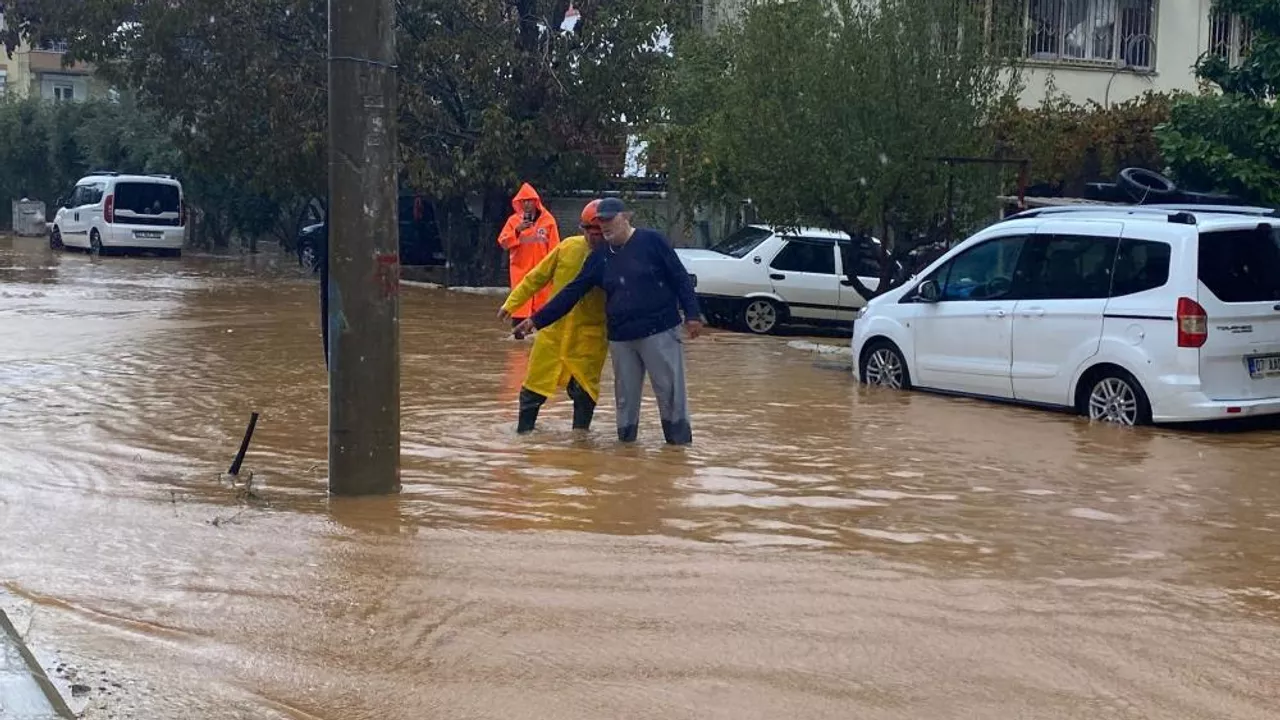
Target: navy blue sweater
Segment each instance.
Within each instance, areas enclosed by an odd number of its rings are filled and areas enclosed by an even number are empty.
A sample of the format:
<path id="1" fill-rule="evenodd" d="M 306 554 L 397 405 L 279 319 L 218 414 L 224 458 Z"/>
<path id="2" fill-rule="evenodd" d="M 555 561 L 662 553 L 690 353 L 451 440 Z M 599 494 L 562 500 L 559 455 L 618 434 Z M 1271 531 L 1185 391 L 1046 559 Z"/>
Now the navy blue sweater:
<path id="1" fill-rule="evenodd" d="M 608 340 L 621 342 L 645 338 L 678 326 L 682 321 L 679 310 L 683 309 L 686 319 L 700 319 L 700 311 L 689 274 L 663 235 L 651 229 L 636 229 L 629 241 L 619 248 L 606 245 L 598 248 L 589 255 L 580 274 L 549 301 L 532 319 L 536 328 L 543 328 L 562 318 L 593 288 L 602 287 L 606 294 Z"/>

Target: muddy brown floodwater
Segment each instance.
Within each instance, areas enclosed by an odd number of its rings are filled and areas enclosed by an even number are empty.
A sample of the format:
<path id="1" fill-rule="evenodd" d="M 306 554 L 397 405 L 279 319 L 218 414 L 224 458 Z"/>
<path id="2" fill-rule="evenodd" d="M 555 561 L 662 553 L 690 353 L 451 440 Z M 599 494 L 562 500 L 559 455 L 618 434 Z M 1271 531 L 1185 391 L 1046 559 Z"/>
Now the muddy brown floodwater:
<path id="1" fill-rule="evenodd" d="M 615 446 L 608 398 L 589 438 L 573 436 L 566 402 L 549 408 L 543 431 L 524 439 L 513 435 L 514 403 L 527 351 L 492 320 L 495 299 L 414 288 L 403 289 L 403 495 L 390 499 L 330 501 L 325 498 L 326 386 L 318 333 L 315 284 L 286 260 L 154 259 L 53 254 L 38 240 L 0 240 L 0 592 L 39 657 L 61 676 L 82 677 L 80 705 L 89 718 L 499 719 L 1056 718 L 1275 719 L 1280 687 L 1280 436 L 1275 424 L 1234 431 L 1116 430 L 1061 415 L 930 396 L 858 389 L 837 361 L 791 350 L 784 341 L 717 333 L 688 345 L 696 444 L 685 451 L 664 448 L 652 405 L 637 447 Z M 254 497 L 221 480 L 251 411 L 263 413 L 248 461 Z"/>

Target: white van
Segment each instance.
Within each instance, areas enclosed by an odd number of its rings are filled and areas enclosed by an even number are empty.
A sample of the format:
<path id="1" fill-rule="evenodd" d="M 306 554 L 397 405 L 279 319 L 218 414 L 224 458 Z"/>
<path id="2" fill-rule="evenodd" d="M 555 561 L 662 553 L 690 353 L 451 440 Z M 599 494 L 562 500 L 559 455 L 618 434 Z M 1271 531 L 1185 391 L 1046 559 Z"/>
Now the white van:
<path id="1" fill-rule="evenodd" d="M 853 342 L 854 372 L 865 383 L 903 389 L 916 387 L 952 393 L 1073 409 L 1092 419 L 1126 425 L 1223 419 L 1280 413 L 1280 218 L 1275 211 L 1257 208 L 1148 206 L 1120 207 L 1075 206 L 1028 211 L 989 227 L 958 245 L 900 287 L 872 300 L 855 321 Z"/>
<path id="2" fill-rule="evenodd" d="M 77 247 L 97 253 L 110 248 L 159 250 L 173 256 L 180 255 L 185 239 L 186 214 L 181 183 L 171 177 L 155 175 L 122 175 L 115 173 L 98 173 L 81 179 L 70 194 L 61 200 L 50 231 L 50 244 L 52 248 Z"/>

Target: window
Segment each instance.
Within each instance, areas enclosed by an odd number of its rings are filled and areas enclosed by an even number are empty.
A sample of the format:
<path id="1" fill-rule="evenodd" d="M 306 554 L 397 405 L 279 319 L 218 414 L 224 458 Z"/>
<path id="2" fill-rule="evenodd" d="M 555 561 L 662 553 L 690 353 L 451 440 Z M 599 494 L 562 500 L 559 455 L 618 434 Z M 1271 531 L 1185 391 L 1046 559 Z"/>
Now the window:
<path id="1" fill-rule="evenodd" d="M 747 226 L 730 235 L 720 243 L 710 249 L 716 252 L 741 259 L 757 248 L 764 240 L 773 235 L 772 231 L 763 228 Z"/>
<path id="2" fill-rule="evenodd" d="M 1201 233 L 1198 253 L 1199 279 L 1217 298 L 1226 303 L 1275 302 L 1280 300 L 1280 231 L 1265 225 L 1255 229 Z"/>
<path id="3" fill-rule="evenodd" d="M 74 84 L 57 83 L 52 86 L 55 101 L 74 101 L 75 97 Z"/>
<path id="4" fill-rule="evenodd" d="M 1101 63 L 1141 69 L 1154 69 L 1155 27 L 1154 0 L 1028 0 L 1028 38 L 1027 57 L 1034 60 Z"/>
<path id="5" fill-rule="evenodd" d="M 940 301 L 981 300 L 1007 299 L 1011 295 L 1013 276 L 1025 238 L 1021 236 L 1012 236 L 987 241 L 957 256 L 938 271 L 934 279 L 939 283 Z"/>
<path id="6" fill-rule="evenodd" d="M 868 241 L 858 243 L 840 242 L 839 246 L 841 251 L 842 267 L 843 274 L 847 276 L 853 276 L 879 278 L 881 273 L 881 264 L 878 250 Z"/>
<path id="7" fill-rule="evenodd" d="M 7 70 L 3 69 L 0 69 L 0 99 L 5 98 L 7 94 Z"/>
<path id="8" fill-rule="evenodd" d="M 1158 288 L 1164 286 L 1168 282 L 1170 266 L 1171 248 L 1168 244 L 1150 241 L 1123 239 L 1120 243 L 1114 269 L 1111 297 L 1120 297 Z"/>
<path id="9" fill-rule="evenodd" d="M 1014 280 L 1016 296 L 1020 299 L 1102 299 L 1108 297 L 1111 287 L 1111 275 L 1115 261 L 1118 238 L 1066 235 L 1042 235 L 1030 240 L 1024 249 Z"/>
<path id="10" fill-rule="evenodd" d="M 78 208 L 90 204 L 91 190 L 89 186 L 77 186 L 74 190 L 67 205 L 73 208 Z"/>
<path id="11" fill-rule="evenodd" d="M 773 270 L 830 275 L 835 275 L 834 243 L 822 243 L 790 238 L 784 247 L 774 259 L 770 266 Z"/>
<path id="12" fill-rule="evenodd" d="M 1210 17 L 1210 29 L 1209 52 L 1226 60 L 1232 66 L 1239 66 L 1252 43 L 1252 33 L 1249 24 L 1237 14 L 1224 12 L 1214 9 Z"/>
<path id="13" fill-rule="evenodd" d="M 86 206 L 99 204 L 102 200 L 105 189 L 105 185 L 100 183 L 77 187 L 78 193 L 76 197 L 77 206 Z"/>
<path id="14" fill-rule="evenodd" d="M 167 184 L 134 182 L 117 184 L 115 190 L 115 207 L 117 211 L 138 216 L 155 216 L 167 213 L 180 213 L 180 195 L 178 187 Z"/>

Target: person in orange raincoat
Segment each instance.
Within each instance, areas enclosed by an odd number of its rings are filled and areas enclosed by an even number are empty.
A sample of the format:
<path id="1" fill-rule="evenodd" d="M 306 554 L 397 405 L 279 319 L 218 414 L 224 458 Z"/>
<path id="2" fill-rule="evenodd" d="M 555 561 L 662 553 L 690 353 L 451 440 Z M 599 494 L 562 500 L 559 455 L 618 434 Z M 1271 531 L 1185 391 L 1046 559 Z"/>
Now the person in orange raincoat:
<path id="1" fill-rule="evenodd" d="M 509 252 L 510 286 L 514 290 L 529 272 L 554 250 L 560 243 L 559 231 L 554 217 L 544 206 L 538 193 L 530 184 L 524 182 L 512 201 L 513 213 L 506 223 L 498 239 L 499 245 Z M 514 325 L 530 316 L 544 305 L 550 297 L 550 288 L 545 288 L 530 298 L 512 313 Z"/>
<path id="2" fill-rule="evenodd" d="M 523 434 L 533 430 L 541 407 L 549 397 L 566 388 L 574 404 L 573 426 L 576 431 L 589 429 L 599 396 L 601 374 L 608 350 L 604 290 L 597 288 L 592 290 L 564 317 L 535 334 L 527 372 L 519 397 L 519 417 L 517 431 Z M 499 319 L 508 319 L 536 293 L 548 291 L 558 292 L 578 276 L 590 252 L 605 241 L 596 214 L 599 200 L 588 203 L 581 214 L 581 223 L 584 234 L 567 238 L 533 269 L 512 292 L 499 312 Z"/>

